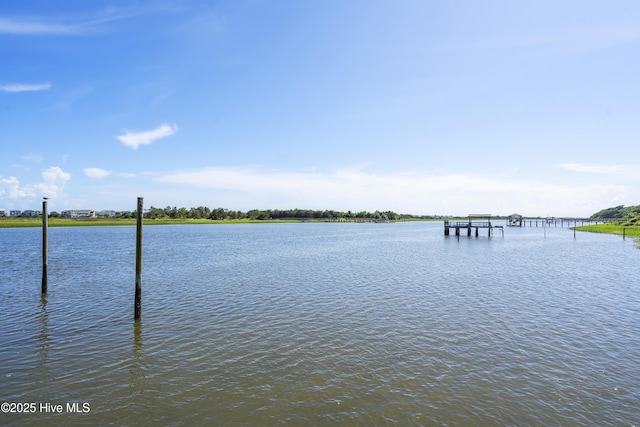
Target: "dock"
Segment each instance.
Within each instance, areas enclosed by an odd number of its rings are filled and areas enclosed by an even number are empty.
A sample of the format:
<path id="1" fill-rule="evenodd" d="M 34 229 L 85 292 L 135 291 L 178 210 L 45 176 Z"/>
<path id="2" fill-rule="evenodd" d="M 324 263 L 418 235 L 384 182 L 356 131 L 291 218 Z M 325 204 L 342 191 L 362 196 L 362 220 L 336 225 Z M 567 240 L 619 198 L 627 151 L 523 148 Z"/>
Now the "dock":
<path id="1" fill-rule="evenodd" d="M 444 220 L 444 235 L 449 236 L 452 228 L 454 229 L 456 238 L 461 236 L 461 229 L 466 231 L 466 235 L 471 238 L 472 232 L 475 228 L 475 237 L 479 237 L 479 229 L 487 229 L 489 239 L 494 234 L 493 230 L 498 229 L 502 232 L 502 236 L 504 236 L 504 227 L 491 224 L 491 214 L 468 214 L 468 221 L 454 221 Z"/>
<path id="2" fill-rule="evenodd" d="M 539 227 L 537 226 L 546 227 L 573 227 L 596 224 L 609 223 L 621 223 L 628 220 L 628 218 L 591 218 L 569 217 L 548 217 L 544 218 L 538 217 L 531 217 L 515 216 L 518 214 L 512 214 L 507 219 L 507 225 L 513 227 L 513 226 L 518 227 Z"/>

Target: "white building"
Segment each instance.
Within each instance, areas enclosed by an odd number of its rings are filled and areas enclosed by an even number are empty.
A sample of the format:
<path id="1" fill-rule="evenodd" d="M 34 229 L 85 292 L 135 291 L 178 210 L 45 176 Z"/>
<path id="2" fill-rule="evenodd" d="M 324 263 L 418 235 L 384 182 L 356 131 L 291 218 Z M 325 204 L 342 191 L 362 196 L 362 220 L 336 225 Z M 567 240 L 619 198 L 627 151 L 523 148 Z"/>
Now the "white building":
<path id="1" fill-rule="evenodd" d="M 95 211 L 91 210 L 68 210 L 66 211 L 62 211 L 61 216 L 69 218 L 94 218 L 97 216 L 96 215 Z"/>

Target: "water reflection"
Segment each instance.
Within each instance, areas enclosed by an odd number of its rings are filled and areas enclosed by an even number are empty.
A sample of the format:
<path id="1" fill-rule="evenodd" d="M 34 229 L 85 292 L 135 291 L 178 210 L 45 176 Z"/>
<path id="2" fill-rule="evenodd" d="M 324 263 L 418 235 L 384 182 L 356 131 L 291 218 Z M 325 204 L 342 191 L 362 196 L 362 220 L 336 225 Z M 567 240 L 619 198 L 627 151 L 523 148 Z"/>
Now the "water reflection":
<path id="1" fill-rule="evenodd" d="M 49 323 L 49 314 L 46 307 L 47 305 L 47 298 L 46 294 L 42 294 L 40 300 L 40 309 L 36 317 L 40 329 L 38 337 L 38 347 L 39 361 L 38 365 L 41 371 L 41 374 L 45 374 L 47 369 L 47 364 L 49 353 L 49 348 L 51 344 L 51 340 L 48 329 Z M 44 379 L 44 375 L 42 375 L 41 381 Z"/>
<path id="2" fill-rule="evenodd" d="M 132 394 L 140 394 L 144 392 L 144 388 L 143 384 L 145 377 L 146 365 L 144 355 L 142 332 L 142 320 L 135 320 L 133 327 L 133 335 L 132 362 L 129 370 L 130 376 L 130 380 L 129 382 Z"/>
<path id="3" fill-rule="evenodd" d="M 41 386 L 45 386 L 49 380 L 49 348 L 51 345 L 51 338 L 49 335 L 49 313 L 47 310 L 47 295 L 43 293 L 40 297 L 40 308 L 36 317 L 40 330 L 38 334 L 38 342 L 37 346 L 38 352 L 38 362 L 37 367 L 38 373 L 37 378 Z"/>

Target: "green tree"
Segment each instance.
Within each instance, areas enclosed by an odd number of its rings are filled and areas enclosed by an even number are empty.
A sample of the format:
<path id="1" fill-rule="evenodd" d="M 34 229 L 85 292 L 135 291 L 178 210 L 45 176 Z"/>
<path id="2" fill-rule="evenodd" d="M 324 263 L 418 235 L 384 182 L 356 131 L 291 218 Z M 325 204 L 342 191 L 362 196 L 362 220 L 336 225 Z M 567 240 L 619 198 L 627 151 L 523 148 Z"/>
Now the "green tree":
<path id="1" fill-rule="evenodd" d="M 223 220 L 227 218 L 228 217 L 228 213 L 225 209 L 221 208 L 217 208 L 212 210 L 208 217 L 213 220 Z"/>
<path id="2" fill-rule="evenodd" d="M 144 217 L 151 219 L 156 219 L 165 218 L 166 216 L 165 211 L 162 209 L 151 206 L 148 211 L 148 212 L 144 214 Z"/>

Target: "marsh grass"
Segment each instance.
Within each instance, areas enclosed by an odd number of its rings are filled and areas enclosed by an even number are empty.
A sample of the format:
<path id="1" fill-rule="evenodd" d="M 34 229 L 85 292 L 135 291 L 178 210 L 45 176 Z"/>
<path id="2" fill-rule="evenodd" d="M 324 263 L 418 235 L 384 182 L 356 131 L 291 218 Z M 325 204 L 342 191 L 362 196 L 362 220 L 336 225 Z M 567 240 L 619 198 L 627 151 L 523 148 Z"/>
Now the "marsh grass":
<path id="1" fill-rule="evenodd" d="M 83 218 L 79 219 L 61 218 L 49 218 L 48 227 L 87 226 L 133 226 L 137 223 L 135 218 L 126 219 L 104 218 Z M 144 218 L 144 225 L 186 224 L 241 224 L 273 222 L 300 222 L 298 221 L 276 220 L 271 221 L 242 219 L 236 220 L 219 220 L 197 219 L 148 219 Z M 0 228 L 42 227 L 42 218 L 19 218 L 5 217 L 0 219 Z"/>
<path id="2" fill-rule="evenodd" d="M 607 223 L 601 224 L 575 227 L 579 231 L 585 231 L 590 232 L 623 235 L 634 238 L 640 238 L 640 226 L 624 226 L 616 224 Z"/>

